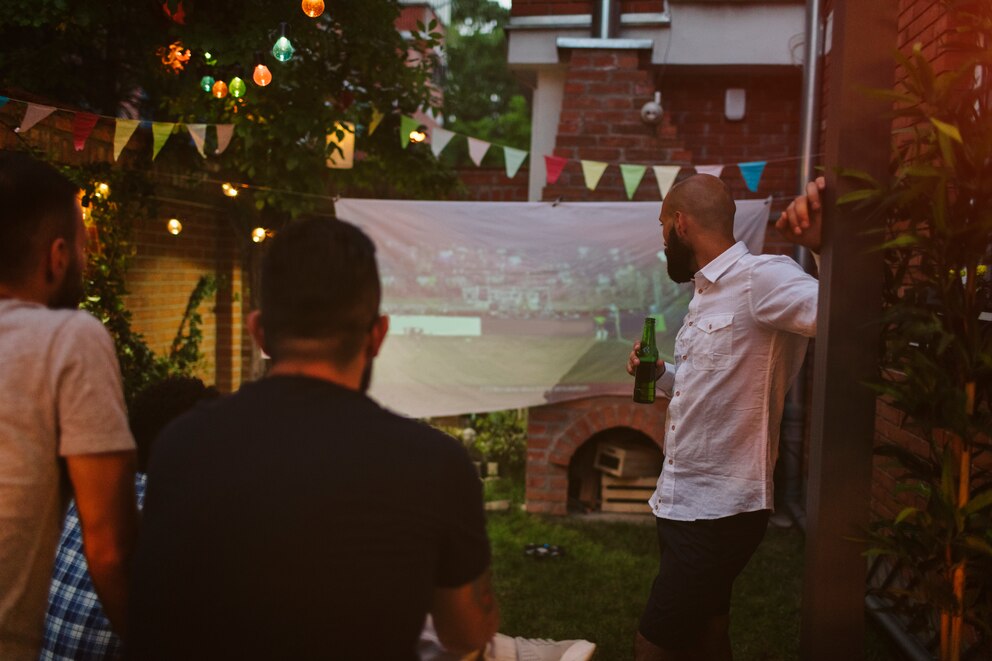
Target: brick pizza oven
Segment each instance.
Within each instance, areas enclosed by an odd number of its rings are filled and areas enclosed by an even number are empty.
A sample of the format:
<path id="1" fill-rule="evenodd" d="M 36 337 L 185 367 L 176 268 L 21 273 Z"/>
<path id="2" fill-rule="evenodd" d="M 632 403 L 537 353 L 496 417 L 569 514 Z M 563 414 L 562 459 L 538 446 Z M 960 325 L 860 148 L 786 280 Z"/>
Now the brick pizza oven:
<path id="1" fill-rule="evenodd" d="M 628 397 L 592 397 L 590 398 L 532 408 L 529 414 L 526 477 L 526 507 L 529 512 L 566 515 L 571 501 L 573 510 L 597 509 L 601 496 L 598 487 L 602 472 L 592 468 L 597 449 L 602 444 L 621 443 L 653 447 L 660 457 L 668 400 L 660 399 L 653 405 L 636 404 Z"/>

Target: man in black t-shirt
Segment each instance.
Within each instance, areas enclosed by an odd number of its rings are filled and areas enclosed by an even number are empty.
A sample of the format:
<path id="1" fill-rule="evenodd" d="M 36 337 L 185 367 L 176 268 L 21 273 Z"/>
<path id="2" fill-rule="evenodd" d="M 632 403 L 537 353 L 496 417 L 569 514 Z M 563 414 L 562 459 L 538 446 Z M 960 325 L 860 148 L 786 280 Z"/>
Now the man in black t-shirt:
<path id="1" fill-rule="evenodd" d="M 226 398 L 199 408 L 170 425 L 156 443 L 150 463 L 144 519 L 135 560 L 129 652 L 134 659 L 416 659 L 415 646 L 427 613 L 431 613 L 442 643 L 455 652 L 478 650 L 497 631 L 498 615 L 489 579 L 489 546 L 484 525 L 481 484 L 464 448 L 446 435 L 382 409 L 365 395 L 373 363 L 388 329 L 388 318 L 379 314 L 380 286 L 372 242 L 359 229 L 343 221 L 308 220 L 291 224 L 273 239 L 262 265 L 261 310 L 248 316 L 249 331 L 274 362 L 267 377 Z"/>

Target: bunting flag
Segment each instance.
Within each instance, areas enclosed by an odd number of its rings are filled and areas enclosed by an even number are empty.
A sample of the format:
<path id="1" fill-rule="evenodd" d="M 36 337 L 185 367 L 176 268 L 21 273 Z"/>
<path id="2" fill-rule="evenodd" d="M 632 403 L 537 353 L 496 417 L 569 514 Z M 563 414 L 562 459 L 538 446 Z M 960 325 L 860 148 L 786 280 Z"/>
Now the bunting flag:
<path id="1" fill-rule="evenodd" d="M 153 144 L 153 151 L 152 160 L 154 160 L 175 128 L 176 124 L 167 122 L 152 122 Z"/>
<path id="2" fill-rule="evenodd" d="M 218 124 L 215 126 L 217 138 L 217 147 L 214 154 L 220 155 L 226 150 L 230 143 L 233 136 L 234 128 L 234 124 Z"/>
<path id="3" fill-rule="evenodd" d="M 609 164 L 605 162 L 581 160 L 581 164 L 585 181 L 586 187 L 591 191 L 595 190 L 600 180 L 608 165 Z"/>
<path id="4" fill-rule="evenodd" d="M 401 116 L 400 137 L 401 146 L 405 149 L 409 145 L 410 139 L 410 133 L 418 129 L 420 125 L 419 121 L 411 117 L 403 115 L 405 116 Z"/>
<path id="5" fill-rule="evenodd" d="M 114 161 L 118 160 L 121 153 L 141 121 L 140 120 L 128 119 L 117 119 L 116 123 L 114 141 Z"/>
<path id="6" fill-rule="evenodd" d="M 385 116 L 385 114 L 373 107 L 372 110 L 372 116 L 369 124 L 368 131 L 368 135 L 370 136 L 375 133 L 376 130 L 379 126 Z"/>
<path id="7" fill-rule="evenodd" d="M 82 151 L 88 138 L 99 119 L 98 115 L 82 112 L 77 112 L 74 118 L 73 127 L 74 151 Z"/>
<path id="8" fill-rule="evenodd" d="M 695 165 L 695 170 L 700 174 L 708 174 L 714 176 L 718 178 L 720 177 L 724 168 L 724 165 Z"/>
<path id="9" fill-rule="evenodd" d="M 632 199 L 643 178 L 646 171 L 646 166 L 629 164 L 620 164 L 620 169 L 628 200 Z"/>
<path id="10" fill-rule="evenodd" d="M 761 177 L 768 161 L 757 161 L 753 162 L 738 163 L 739 169 L 747 187 L 752 192 L 757 192 Z"/>
<path id="11" fill-rule="evenodd" d="M 504 158 L 507 177 L 512 179 L 516 174 L 529 153 L 526 151 L 504 146 Z"/>
<path id="12" fill-rule="evenodd" d="M 0 107 L 2 107 L 8 103 L 10 99 L 9 98 L 9 97 L 4 96 L 0 96 Z"/>
<path id="13" fill-rule="evenodd" d="M 19 127 L 15 129 L 15 132 L 22 133 L 27 131 L 40 121 L 53 113 L 57 109 L 54 107 L 41 105 L 28 102 L 25 114 Z"/>
<path id="14" fill-rule="evenodd" d="M 491 143 L 476 138 L 468 137 L 468 147 L 470 156 L 472 160 L 477 166 L 481 166 L 482 161 L 491 146 Z"/>
<path id="15" fill-rule="evenodd" d="M 329 148 L 332 143 L 340 149 L 329 149 L 326 161 L 326 166 L 331 169 L 352 169 L 354 165 L 355 141 L 355 125 L 350 122 L 340 122 L 335 125 L 335 132 L 327 135 L 327 144 Z M 338 132 L 343 133 L 342 137 L 338 139 Z"/>
<path id="16" fill-rule="evenodd" d="M 660 166 L 652 166 L 656 177 L 661 199 L 664 199 L 674 182 L 682 167 L 677 165 L 664 165 Z"/>
<path id="17" fill-rule="evenodd" d="M 192 138 L 197 150 L 201 157 L 206 158 L 204 147 L 207 124 L 187 124 L 186 126 Z"/>
<path id="18" fill-rule="evenodd" d="M 568 160 L 566 158 L 550 155 L 546 155 L 544 156 L 546 168 L 546 179 L 548 184 L 553 184 L 557 182 Z"/>
<path id="19" fill-rule="evenodd" d="M 440 127 L 435 127 L 431 132 L 431 150 L 435 157 L 438 157 L 456 133 Z"/>

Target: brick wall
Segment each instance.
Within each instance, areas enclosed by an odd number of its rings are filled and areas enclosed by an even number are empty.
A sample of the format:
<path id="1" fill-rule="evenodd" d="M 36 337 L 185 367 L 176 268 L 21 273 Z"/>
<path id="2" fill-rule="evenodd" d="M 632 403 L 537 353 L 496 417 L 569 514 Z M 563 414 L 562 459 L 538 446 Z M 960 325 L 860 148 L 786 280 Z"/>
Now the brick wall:
<path id="1" fill-rule="evenodd" d="M 222 276 L 224 283 L 218 294 L 201 305 L 203 339 L 201 347 L 206 359 L 197 376 L 225 391 L 235 389 L 241 382 L 246 349 L 250 344 L 243 331 L 241 302 L 246 294 L 240 249 L 220 208 L 196 200 L 203 195 L 201 191 L 181 190 L 156 184 L 152 216 L 134 219 L 134 257 L 125 283 L 130 293 L 124 301 L 132 314 L 132 328 L 144 336 L 149 346 L 159 355 L 166 353 L 178 327 L 190 295 L 200 275 L 211 274 Z M 75 166 L 113 162 L 113 125 L 102 119 L 95 128 L 83 151 L 76 152 L 73 146 L 71 113 L 57 111 L 21 136 L 13 132 L 24 113 L 24 104 L 9 103 L 0 110 L 0 150 L 24 150 L 30 148 L 42 151 L 51 162 Z M 154 184 L 147 131 L 138 129 L 115 167 L 146 168 Z M 168 234 L 164 225 L 171 216 L 180 219 L 184 230 L 178 237 Z"/>
<path id="2" fill-rule="evenodd" d="M 503 201 L 524 202 L 528 201 L 528 169 L 524 166 L 516 173 L 515 177 L 511 179 L 506 176 L 505 168 L 467 167 L 457 170 L 458 179 L 464 184 L 466 191 L 463 198 L 472 201 Z"/>
<path id="3" fill-rule="evenodd" d="M 594 0 L 513 0 L 511 14 L 516 16 L 592 14 L 594 10 Z M 661 12 L 665 9 L 663 0 L 620 0 L 621 13 L 648 13 Z"/>
<path id="4" fill-rule="evenodd" d="M 643 433 L 661 447 L 663 440 L 668 401 L 663 399 L 650 406 L 633 403 L 629 397 L 597 397 L 533 408 L 529 412 L 528 433 L 528 448 L 526 472 L 526 507 L 529 512 L 563 515 L 567 513 L 568 482 L 569 463 L 579 447 L 595 433 L 618 427 L 628 427 Z"/>

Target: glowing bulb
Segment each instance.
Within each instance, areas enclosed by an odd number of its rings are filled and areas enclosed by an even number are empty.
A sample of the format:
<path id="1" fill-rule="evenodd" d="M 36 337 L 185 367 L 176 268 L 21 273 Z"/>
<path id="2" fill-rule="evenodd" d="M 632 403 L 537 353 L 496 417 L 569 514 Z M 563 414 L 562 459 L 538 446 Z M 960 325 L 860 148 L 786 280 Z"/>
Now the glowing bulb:
<path id="1" fill-rule="evenodd" d="M 252 241 L 256 243 L 260 243 L 266 239 L 267 235 L 266 230 L 262 227 L 257 227 L 252 230 L 251 237 Z"/>
<path id="2" fill-rule="evenodd" d="M 265 64 L 262 53 L 260 51 L 256 51 L 255 56 L 255 66 L 253 72 L 253 80 L 258 86 L 263 87 L 268 85 L 272 80 L 272 75 L 270 70 Z"/>
<path id="3" fill-rule="evenodd" d="M 427 136 L 425 132 L 419 129 L 411 131 L 409 135 L 410 142 L 417 144 L 421 143 L 425 141 Z"/>
<path id="4" fill-rule="evenodd" d="M 183 228 L 182 224 L 177 218 L 171 218 L 167 223 L 167 231 L 171 234 L 175 236 L 180 234 Z"/>
<path id="5" fill-rule="evenodd" d="M 325 8 L 324 0 L 302 0 L 302 10 L 309 18 L 315 18 L 321 15 Z"/>
<path id="6" fill-rule="evenodd" d="M 222 184 L 222 189 L 225 195 L 229 197 L 236 197 L 239 193 L 237 187 L 227 181 Z"/>
<path id="7" fill-rule="evenodd" d="M 101 182 L 95 184 L 94 191 L 94 196 L 98 198 L 105 198 L 109 197 L 110 192 L 110 188 L 108 184 Z"/>
<path id="8" fill-rule="evenodd" d="M 204 75 L 201 79 L 200 83 L 200 87 L 204 92 L 211 93 L 215 80 L 212 76 Z"/>
<path id="9" fill-rule="evenodd" d="M 236 98 L 240 98 L 244 96 L 247 90 L 247 86 L 241 78 L 236 76 L 230 80 L 228 88 L 232 97 Z"/>
<path id="10" fill-rule="evenodd" d="M 286 23 L 281 23 L 281 35 L 274 44 L 272 51 L 273 56 L 280 62 L 286 62 L 292 58 L 295 50 L 286 35 Z"/>
<path id="11" fill-rule="evenodd" d="M 212 65 L 216 64 L 216 59 L 211 52 L 207 51 L 204 54 L 205 61 L 208 65 Z"/>
<path id="12" fill-rule="evenodd" d="M 228 93 L 228 87 L 226 83 L 221 80 L 217 80 L 214 84 L 212 88 L 212 92 L 213 96 L 219 99 L 225 98 Z"/>

